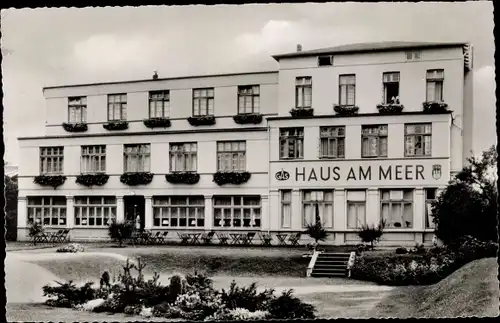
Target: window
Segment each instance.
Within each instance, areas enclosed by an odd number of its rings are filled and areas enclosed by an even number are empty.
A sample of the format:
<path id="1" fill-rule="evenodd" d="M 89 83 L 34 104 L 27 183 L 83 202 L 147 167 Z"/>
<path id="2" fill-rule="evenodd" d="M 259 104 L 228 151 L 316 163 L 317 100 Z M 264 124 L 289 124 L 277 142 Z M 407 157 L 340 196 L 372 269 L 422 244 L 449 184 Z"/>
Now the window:
<path id="1" fill-rule="evenodd" d="M 432 127 L 432 123 L 426 124 L 405 124 L 405 157 L 431 156 L 431 149 Z"/>
<path id="2" fill-rule="evenodd" d="M 416 60 L 420 60 L 421 56 L 421 52 L 419 51 L 407 51 L 406 54 L 406 59 L 407 61 Z"/>
<path id="3" fill-rule="evenodd" d="M 325 228 L 333 228 L 333 191 L 307 190 L 309 191 L 303 191 L 303 197 L 302 201 L 303 205 L 303 227 L 305 227 L 309 224 L 314 224 L 317 220 L 316 215 L 317 217 L 316 210 L 320 211 L 319 212 L 319 219 Z"/>
<path id="4" fill-rule="evenodd" d="M 204 227 L 204 205 L 205 201 L 203 196 L 158 196 L 153 198 L 153 226 L 156 227 Z"/>
<path id="5" fill-rule="evenodd" d="M 311 108 L 312 104 L 312 77 L 296 77 L 296 108 Z"/>
<path id="6" fill-rule="evenodd" d="M 81 174 L 90 173 L 97 173 L 106 171 L 106 145 L 95 145 L 91 146 L 81 146 Z"/>
<path id="7" fill-rule="evenodd" d="M 252 227 L 257 228 L 261 226 L 261 201 L 260 196 L 215 196 L 213 200 L 214 222 L 214 227 L 246 228 L 250 228 Z"/>
<path id="8" fill-rule="evenodd" d="M 217 171 L 245 171 L 246 155 L 246 141 L 226 141 L 224 142 L 217 142 Z"/>
<path id="9" fill-rule="evenodd" d="M 430 102 L 431 101 L 443 102 L 443 91 L 444 73 L 444 69 L 438 69 L 434 70 L 428 70 L 426 76 L 426 101 Z"/>
<path id="10" fill-rule="evenodd" d="M 301 126 L 301 128 L 280 128 L 280 159 L 298 159 L 303 158 L 303 148 L 304 130 Z"/>
<path id="11" fill-rule="evenodd" d="M 135 145 L 124 145 L 124 166 L 125 172 L 149 172 L 150 168 L 150 144 L 137 144 Z"/>
<path id="12" fill-rule="evenodd" d="M 43 175 L 50 175 L 61 174 L 63 173 L 64 153 L 64 147 L 40 147 L 40 173 Z"/>
<path id="13" fill-rule="evenodd" d="M 255 85 L 251 86 L 238 86 L 238 114 L 259 113 L 260 107 L 260 85 Z"/>
<path id="14" fill-rule="evenodd" d="M 126 112 L 127 104 L 127 94 L 112 94 L 108 96 L 108 121 L 125 121 L 127 118 L 127 110 Z"/>
<path id="15" fill-rule="evenodd" d="M 214 88 L 208 88 L 204 89 L 193 89 L 193 116 L 206 116 L 210 115 L 210 116 L 214 114 Z"/>
<path id="16" fill-rule="evenodd" d="M 318 59 L 318 66 L 329 66 L 333 65 L 333 56 L 329 55 L 330 56 L 319 56 Z"/>
<path id="17" fill-rule="evenodd" d="M 437 189 L 435 188 L 428 188 L 426 189 L 425 190 L 425 228 L 428 229 L 434 229 L 435 225 L 433 221 L 432 209 L 432 205 L 431 204 L 437 197 Z"/>
<path id="18" fill-rule="evenodd" d="M 388 135 L 388 125 L 370 125 L 368 126 L 362 126 L 362 157 L 387 157 L 388 141 L 387 137 Z"/>
<path id="19" fill-rule="evenodd" d="M 85 97 L 72 97 L 68 98 L 68 113 L 69 123 L 86 123 L 87 100 L 87 98 Z"/>
<path id="20" fill-rule="evenodd" d="M 170 143 L 170 172 L 197 172 L 197 143 Z"/>
<path id="21" fill-rule="evenodd" d="M 394 102 L 399 99 L 399 89 L 400 73 L 398 72 L 392 72 L 388 73 L 383 73 L 383 81 L 384 93 L 383 102 L 384 104 L 388 104 Z"/>
<path id="22" fill-rule="evenodd" d="M 169 90 L 163 91 L 153 91 L 149 92 L 149 118 L 169 118 L 170 114 L 170 99 Z"/>
<path id="23" fill-rule="evenodd" d="M 116 213 L 117 207 L 116 198 L 111 196 L 104 197 L 96 196 L 90 197 L 75 197 L 74 205 L 75 217 L 75 225 L 80 226 L 107 226 L 114 220 L 116 220 Z"/>
<path id="24" fill-rule="evenodd" d="M 53 226 L 66 226 L 66 198 L 63 196 L 59 196 L 55 197 L 27 197 L 27 206 L 28 224 L 37 223 L 42 225 Z"/>
<path id="25" fill-rule="evenodd" d="M 386 222 L 386 228 L 413 228 L 413 190 L 381 190 L 381 211 L 382 217 Z"/>
<path id="26" fill-rule="evenodd" d="M 350 75 L 339 75 L 339 104 L 343 106 L 355 106 L 355 87 L 356 79 L 354 74 Z"/>
<path id="27" fill-rule="evenodd" d="M 280 191 L 281 199 L 281 227 L 284 228 L 291 228 L 292 208 L 291 210 L 292 191 L 290 190 L 282 190 Z"/>
<path id="28" fill-rule="evenodd" d="M 331 127 L 320 127 L 320 158 L 344 158 L 345 144 L 345 126 L 333 126 Z"/>
<path id="29" fill-rule="evenodd" d="M 347 191 L 347 228 L 352 229 L 356 229 L 361 227 L 366 224 L 366 191 Z"/>

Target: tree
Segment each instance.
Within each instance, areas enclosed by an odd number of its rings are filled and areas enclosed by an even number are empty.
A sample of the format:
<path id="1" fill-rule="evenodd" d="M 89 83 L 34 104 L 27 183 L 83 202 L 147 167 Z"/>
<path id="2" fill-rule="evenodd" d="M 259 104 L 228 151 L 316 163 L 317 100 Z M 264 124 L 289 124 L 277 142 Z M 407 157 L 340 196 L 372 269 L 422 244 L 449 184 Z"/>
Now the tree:
<path id="1" fill-rule="evenodd" d="M 483 152 L 481 158 L 472 157 L 467 160 L 468 164 L 452 179 L 447 187 L 442 193 L 432 204 L 433 221 L 435 225 L 435 233 L 437 237 L 447 244 L 463 236 L 470 235 L 482 241 L 497 241 L 497 204 L 498 192 L 495 181 L 498 155 L 497 148 L 493 146 Z"/>
<path id="2" fill-rule="evenodd" d="M 10 177 L 8 176 L 4 176 L 5 186 L 5 218 L 6 234 L 5 238 L 9 241 L 15 241 L 17 238 L 17 207 L 18 191 L 18 187 L 17 176 Z"/>
<path id="3" fill-rule="evenodd" d="M 314 249 L 315 251 L 318 244 L 318 241 L 325 241 L 329 235 L 329 234 L 324 228 L 321 222 L 321 220 L 319 214 L 319 207 L 317 203 L 316 206 L 315 210 L 316 214 L 315 219 L 315 224 L 308 224 L 305 233 L 315 240 Z"/>
<path id="4" fill-rule="evenodd" d="M 372 251 L 374 248 L 374 243 L 379 241 L 383 234 L 383 230 L 384 230 L 386 224 L 386 220 L 381 220 L 377 226 L 376 228 L 373 224 L 371 226 L 364 224 L 366 225 L 361 226 L 358 231 L 358 235 L 364 243 L 370 243 Z"/>
<path id="5" fill-rule="evenodd" d="M 122 247 L 123 243 L 124 240 L 129 239 L 132 235 L 134 231 L 134 225 L 131 221 L 119 222 L 114 221 L 109 225 L 108 230 L 108 234 L 112 240 L 119 242 L 119 246 Z"/>

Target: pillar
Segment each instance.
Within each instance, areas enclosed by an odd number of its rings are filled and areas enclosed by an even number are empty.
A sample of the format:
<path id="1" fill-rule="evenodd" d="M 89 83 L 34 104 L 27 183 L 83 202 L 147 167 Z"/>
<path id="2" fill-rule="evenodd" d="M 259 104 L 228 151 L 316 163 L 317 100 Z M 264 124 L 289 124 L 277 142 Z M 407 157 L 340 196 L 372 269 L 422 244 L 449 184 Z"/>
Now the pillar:
<path id="1" fill-rule="evenodd" d="M 27 227 L 27 198 L 25 197 L 20 196 L 18 197 L 17 206 L 17 227 L 19 228 L 23 228 Z"/>
<path id="2" fill-rule="evenodd" d="M 268 195 L 266 208 L 265 210 L 263 204 L 262 208 L 261 231 L 268 231 L 277 230 L 280 228 L 281 224 L 280 220 L 281 216 L 280 215 L 281 213 L 279 197 L 279 190 L 270 190 Z M 272 226 L 273 217 L 278 219 L 278 227 L 274 228 Z"/>
<path id="3" fill-rule="evenodd" d="M 75 220 L 74 209 L 74 197 L 72 196 L 67 196 L 66 199 L 66 226 L 69 230 L 70 229 L 74 227 Z"/>
<path id="4" fill-rule="evenodd" d="M 371 188 L 367 190 L 366 205 L 366 221 L 367 225 L 378 225 L 379 221 L 381 220 L 380 207 L 380 203 L 379 190 L 375 188 Z"/>
<path id="5" fill-rule="evenodd" d="M 204 228 L 207 232 L 213 229 L 214 225 L 213 220 L 214 222 L 213 215 L 213 199 L 212 201 L 213 196 L 211 195 L 205 195 L 204 214 Z"/>
<path id="6" fill-rule="evenodd" d="M 346 199 L 346 193 L 345 189 L 335 189 L 334 194 L 334 211 L 333 228 L 336 232 L 334 236 L 335 244 L 345 244 L 345 233 L 337 231 L 345 231 L 347 227 Z"/>
<path id="7" fill-rule="evenodd" d="M 415 189 L 414 201 L 413 212 L 414 210 L 413 218 L 414 216 L 413 223 L 413 229 L 417 231 L 422 231 L 425 227 L 425 215 L 424 217 L 425 211 L 425 202 L 424 189 L 421 187 L 419 187 Z"/>
<path id="8" fill-rule="evenodd" d="M 145 196 L 145 215 L 144 222 L 145 220 L 144 227 L 147 230 L 149 230 L 153 228 L 153 213 L 152 200 L 152 196 Z"/>
<path id="9" fill-rule="evenodd" d="M 124 203 L 123 196 L 116 196 L 117 204 L 116 222 L 123 222 L 125 218 L 124 211 Z"/>
<path id="10" fill-rule="evenodd" d="M 292 225 L 293 226 L 291 226 L 294 231 L 301 231 L 303 230 L 302 211 L 302 206 L 301 193 L 299 189 L 293 189 L 292 192 L 292 199 L 291 204 L 292 208 L 292 222 L 291 220 Z"/>
<path id="11" fill-rule="evenodd" d="M 267 227 L 266 222 L 269 218 L 270 217 L 269 210 L 270 210 L 269 205 L 269 196 L 267 195 L 261 195 L 261 230 L 265 228 L 263 227 Z M 279 214 L 276 214 L 273 216 L 279 218 Z"/>

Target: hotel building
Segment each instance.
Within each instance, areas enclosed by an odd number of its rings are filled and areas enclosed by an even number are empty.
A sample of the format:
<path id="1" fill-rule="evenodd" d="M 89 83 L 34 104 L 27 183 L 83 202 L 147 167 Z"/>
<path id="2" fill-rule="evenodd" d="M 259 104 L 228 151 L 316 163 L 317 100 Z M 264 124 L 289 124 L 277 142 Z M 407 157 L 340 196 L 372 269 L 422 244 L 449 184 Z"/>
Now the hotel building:
<path id="1" fill-rule="evenodd" d="M 49 87 L 43 89 L 46 107 L 45 135 L 19 138 L 20 151 L 18 217 L 18 238 L 26 241 L 29 223 L 36 221 L 51 229 L 71 228 L 71 240 L 90 240 L 107 239 L 107 225 L 111 220 L 140 219 L 141 227 L 152 230 L 183 231 L 233 231 L 298 232 L 315 220 L 316 204 L 324 226 L 332 233 L 326 244 L 359 244 L 356 229 L 363 224 L 377 224 L 382 218 L 387 222 L 381 245 L 413 245 L 417 242 L 429 244 L 434 233 L 429 204 L 462 167 L 472 148 L 472 47 L 466 43 L 428 43 L 388 42 L 350 45 L 304 51 L 298 46 L 297 52 L 273 56 L 279 66 L 276 71 L 172 78 L 154 78 L 147 80 Z"/>

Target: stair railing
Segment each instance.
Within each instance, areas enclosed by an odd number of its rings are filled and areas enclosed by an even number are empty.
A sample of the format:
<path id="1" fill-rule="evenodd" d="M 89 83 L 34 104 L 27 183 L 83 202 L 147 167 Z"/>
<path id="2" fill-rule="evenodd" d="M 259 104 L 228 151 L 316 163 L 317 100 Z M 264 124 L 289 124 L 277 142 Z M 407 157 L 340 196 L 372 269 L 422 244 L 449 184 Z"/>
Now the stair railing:
<path id="1" fill-rule="evenodd" d="M 357 252 L 351 252 L 349 258 L 347 265 L 348 275 L 348 277 L 351 277 L 351 269 L 353 266 L 355 261 L 356 253 Z"/>
<path id="2" fill-rule="evenodd" d="M 317 251 L 315 250 L 312 256 L 309 264 L 307 268 L 306 275 L 306 277 L 311 277 L 312 272 L 316 261 L 320 253 L 322 253 L 321 251 Z"/>

